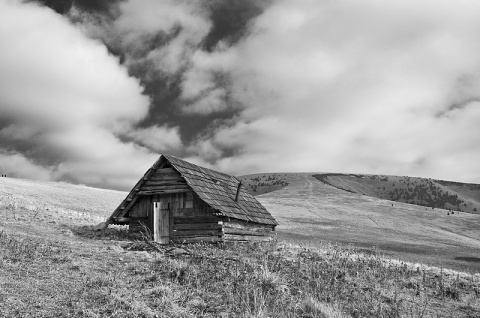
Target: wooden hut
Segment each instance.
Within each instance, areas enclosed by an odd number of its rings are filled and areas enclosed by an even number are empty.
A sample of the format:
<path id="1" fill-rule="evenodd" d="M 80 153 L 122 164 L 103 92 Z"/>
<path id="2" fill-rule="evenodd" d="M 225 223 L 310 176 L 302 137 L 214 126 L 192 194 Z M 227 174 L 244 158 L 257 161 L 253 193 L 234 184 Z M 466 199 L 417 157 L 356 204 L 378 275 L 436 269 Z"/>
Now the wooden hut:
<path id="1" fill-rule="evenodd" d="M 270 240 L 275 233 L 276 221 L 268 211 L 251 195 L 241 187 L 241 182 L 233 176 L 195 165 L 169 155 L 162 155 L 137 183 L 124 200 L 107 220 L 107 224 L 128 224 L 131 232 L 146 231 L 154 240 L 163 244 L 205 241 L 213 242 L 224 241 L 263 241 Z"/>

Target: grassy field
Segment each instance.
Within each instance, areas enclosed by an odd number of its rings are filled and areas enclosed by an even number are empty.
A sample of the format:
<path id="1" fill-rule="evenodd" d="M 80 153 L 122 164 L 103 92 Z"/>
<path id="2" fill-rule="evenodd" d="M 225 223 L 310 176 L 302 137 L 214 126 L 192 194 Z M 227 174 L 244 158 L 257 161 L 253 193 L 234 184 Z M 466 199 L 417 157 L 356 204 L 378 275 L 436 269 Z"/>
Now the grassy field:
<path id="1" fill-rule="evenodd" d="M 391 202 L 345 192 L 321 183 L 306 173 L 289 176 L 289 185 L 278 191 L 264 194 L 258 197 L 279 221 L 278 241 L 263 245 L 249 244 L 192 245 L 163 247 L 130 237 L 124 228 L 111 228 L 95 233 L 90 227 L 109 215 L 126 193 L 63 184 L 41 183 L 4 178 L 0 198 L 0 317 L 325 317 L 480 317 L 480 274 L 476 274 L 478 262 L 478 216 L 464 213 L 449 216 L 406 204 L 391 206 Z M 330 240 L 358 245 L 331 243 Z"/>
<path id="2" fill-rule="evenodd" d="M 329 243 L 295 244 L 280 241 L 262 245 L 254 244 L 199 244 L 186 246 L 164 247 L 131 239 L 123 229 L 108 229 L 102 232 L 94 232 L 85 226 L 49 224 L 40 219 L 36 223 L 28 222 L 20 221 L 3 223 L 0 232 L 0 316 L 5 317 L 272 317 L 476 317 L 480 314 L 480 276 L 446 270 L 436 271 L 424 266 L 411 266 L 386 259 L 376 250 L 362 251 L 349 247 Z M 18 210 L 18 215 L 31 212 Z"/>
<path id="3" fill-rule="evenodd" d="M 87 224 L 98 223 L 104 221 L 127 195 L 126 192 L 94 188 L 69 184 L 60 182 L 47 182 L 27 180 L 11 178 L 0 178 L 0 218 L 4 217 L 4 220 L 17 219 L 15 211 L 20 210 L 27 210 L 32 212 L 38 218 L 54 222 L 68 222 L 68 220 L 73 220 Z M 24 217 L 24 215 L 19 214 L 18 218 Z"/>
<path id="4" fill-rule="evenodd" d="M 480 271 L 480 214 L 458 213 L 447 215 L 448 210 L 427 208 L 416 205 L 395 202 L 343 191 L 320 182 L 309 174 L 297 175 L 292 184 L 280 190 L 257 196 L 258 200 L 272 213 L 279 222 L 278 232 L 280 237 L 289 240 L 293 239 L 301 242 L 332 241 L 347 243 L 352 243 L 359 247 L 371 248 L 376 245 L 381 252 L 390 257 L 396 257 L 413 262 L 417 262 L 469 271 Z"/>

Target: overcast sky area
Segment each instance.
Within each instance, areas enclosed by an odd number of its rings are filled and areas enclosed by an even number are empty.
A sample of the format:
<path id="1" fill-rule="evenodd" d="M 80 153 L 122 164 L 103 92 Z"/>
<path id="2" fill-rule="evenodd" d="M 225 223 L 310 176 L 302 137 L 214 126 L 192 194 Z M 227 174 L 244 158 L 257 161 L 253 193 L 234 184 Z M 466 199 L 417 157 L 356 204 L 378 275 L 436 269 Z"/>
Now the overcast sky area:
<path id="1" fill-rule="evenodd" d="M 264 172 L 332 172 L 406 175 L 475 183 L 480 182 L 480 1 L 440 1 L 268 0 L 206 0 L 190 1 L 168 0 L 42 0 L 36 1 L 0 0 L 0 172 L 11 177 L 70 182 L 98 187 L 129 190 L 162 153 L 171 154 L 191 162 L 236 175 Z"/>

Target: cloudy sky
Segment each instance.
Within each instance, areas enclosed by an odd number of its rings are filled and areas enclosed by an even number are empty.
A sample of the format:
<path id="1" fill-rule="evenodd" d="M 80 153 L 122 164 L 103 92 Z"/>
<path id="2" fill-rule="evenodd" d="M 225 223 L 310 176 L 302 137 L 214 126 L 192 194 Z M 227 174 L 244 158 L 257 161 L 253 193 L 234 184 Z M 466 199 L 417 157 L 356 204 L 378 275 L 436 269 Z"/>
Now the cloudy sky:
<path id="1" fill-rule="evenodd" d="M 352 172 L 417 176 L 480 183 L 480 1 L 346 0 L 202 0 L 190 1 L 168 0 L 40 0 L 36 1 L 0 0 L 0 172 L 13 177 L 70 182 L 114 189 L 129 189 L 161 153 L 172 154 L 192 162 L 237 175 L 259 172 Z"/>

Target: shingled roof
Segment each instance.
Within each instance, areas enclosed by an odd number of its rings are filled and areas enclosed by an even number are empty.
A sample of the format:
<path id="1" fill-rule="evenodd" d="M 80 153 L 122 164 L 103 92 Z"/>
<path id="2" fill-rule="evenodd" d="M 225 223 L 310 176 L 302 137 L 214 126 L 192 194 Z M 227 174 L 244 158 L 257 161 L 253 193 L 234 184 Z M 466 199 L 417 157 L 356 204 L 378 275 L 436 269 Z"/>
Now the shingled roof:
<path id="1" fill-rule="evenodd" d="M 160 164 L 164 160 L 168 161 L 173 168 L 178 171 L 187 184 L 198 196 L 203 201 L 221 214 L 228 217 L 241 220 L 263 224 L 278 225 L 276 221 L 266 209 L 251 195 L 242 188 L 240 191 L 238 201 L 235 201 L 236 192 L 240 182 L 236 177 L 199 166 L 190 163 L 172 156 L 163 154 L 131 191 L 127 197 L 113 213 L 110 219 L 114 219 L 125 215 L 137 199 L 138 194 L 135 190 L 140 188 L 156 170 Z"/>

